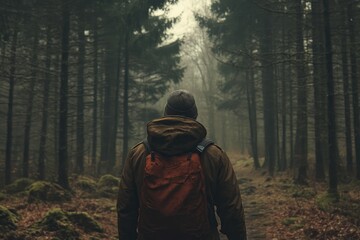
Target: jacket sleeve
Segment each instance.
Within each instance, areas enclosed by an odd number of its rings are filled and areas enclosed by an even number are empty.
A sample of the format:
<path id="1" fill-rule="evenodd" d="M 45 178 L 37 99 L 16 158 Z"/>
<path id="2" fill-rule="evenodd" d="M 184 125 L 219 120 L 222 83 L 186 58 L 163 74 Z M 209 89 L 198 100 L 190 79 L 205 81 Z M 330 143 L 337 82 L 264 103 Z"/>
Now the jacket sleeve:
<path id="1" fill-rule="evenodd" d="M 245 221 L 244 212 L 240 191 L 234 171 L 231 163 L 225 152 L 222 152 L 221 157 L 220 165 L 218 173 L 216 192 L 214 197 L 214 201 L 217 208 L 217 214 L 219 215 L 221 222 L 221 232 L 227 235 L 229 240 L 246 240 L 247 238 Z"/>
<path id="2" fill-rule="evenodd" d="M 117 203 L 118 232 L 119 236 L 119 240 L 136 240 L 137 236 L 137 231 L 138 213 L 139 203 L 137 194 L 137 190 L 133 167 L 134 155 L 132 150 L 129 154 L 125 162 L 123 172 L 120 181 Z"/>

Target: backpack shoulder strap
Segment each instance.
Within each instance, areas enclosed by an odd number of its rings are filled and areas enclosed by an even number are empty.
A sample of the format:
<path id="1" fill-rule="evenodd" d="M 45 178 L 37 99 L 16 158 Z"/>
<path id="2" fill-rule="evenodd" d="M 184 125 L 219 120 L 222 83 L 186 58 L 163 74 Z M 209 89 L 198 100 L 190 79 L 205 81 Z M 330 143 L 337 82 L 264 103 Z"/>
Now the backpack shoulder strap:
<path id="1" fill-rule="evenodd" d="M 213 142 L 211 139 L 205 138 L 197 145 L 196 150 L 201 153 L 204 152 L 205 149 L 210 145 L 214 144 L 214 140 Z"/>
<path id="2" fill-rule="evenodd" d="M 207 207 L 208 209 L 208 215 L 209 217 L 210 225 L 212 228 L 216 228 L 217 226 L 217 222 L 214 209 L 214 201 L 213 196 L 210 189 L 208 185 L 209 180 L 207 175 L 205 173 L 205 187 L 207 196 L 209 203 Z M 196 149 L 200 154 L 201 156 L 204 151 L 205 151 L 207 147 L 214 144 L 214 141 L 210 140 L 212 139 L 205 138 L 197 145 Z"/>
<path id="3" fill-rule="evenodd" d="M 148 154 L 149 153 L 151 152 L 151 148 L 147 139 L 146 137 L 142 142 L 144 145 Z"/>

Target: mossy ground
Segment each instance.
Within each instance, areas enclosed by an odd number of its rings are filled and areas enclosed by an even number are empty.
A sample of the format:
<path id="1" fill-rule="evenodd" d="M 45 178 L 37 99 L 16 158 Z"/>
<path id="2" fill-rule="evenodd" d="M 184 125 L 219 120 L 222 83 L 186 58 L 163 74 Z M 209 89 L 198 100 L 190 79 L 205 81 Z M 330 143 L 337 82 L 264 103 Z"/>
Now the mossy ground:
<path id="1" fill-rule="evenodd" d="M 15 209 L 21 218 L 16 222 L 17 227 L 16 229 L 0 239 L 13 240 L 59 239 L 63 240 L 88 239 L 109 239 L 107 240 L 117 239 L 116 200 L 112 198 L 91 198 L 83 195 L 84 191 L 76 182 L 84 180 L 81 176 L 72 182 L 72 198 L 66 198 L 66 201 L 52 201 L 57 194 L 53 193 L 49 195 L 47 191 L 38 195 L 35 201 L 28 202 L 28 196 L 23 196 L 15 194 L 4 194 L 4 198 L 0 203 L 11 209 Z M 49 187 L 53 183 L 41 182 L 35 182 L 28 190 L 32 188 L 37 190 Z M 47 201 L 39 200 L 38 197 L 44 198 L 49 200 L 49 196 L 51 201 Z M 91 184 L 97 185 L 97 181 L 91 181 Z M 56 186 L 55 190 L 60 190 Z"/>
<path id="2" fill-rule="evenodd" d="M 11 210 L 1 205 L 0 206 L 0 232 L 10 231 L 11 230 L 15 230 L 17 227 L 17 222 L 19 221 L 20 217 L 14 210 Z"/>
<path id="3" fill-rule="evenodd" d="M 120 179 L 108 174 L 107 175 L 103 175 L 99 180 L 97 184 L 98 190 L 98 194 L 100 197 L 115 198 L 116 198 L 118 192 L 119 182 L 120 184 Z"/>
<path id="4" fill-rule="evenodd" d="M 314 183 L 309 180 L 309 186 L 294 186 L 291 173 L 279 173 L 275 178 L 270 178 L 266 175 L 264 170 L 257 171 L 253 169 L 251 160 L 234 161 L 234 167 L 238 177 L 244 205 L 249 239 L 275 239 L 279 240 L 292 239 L 320 239 L 335 240 L 360 239 L 359 219 L 360 211 L 360 185 L 356 182 L 339 186 L 339 202 L 329 202 L 330 208 L 322 210 L 318 201 L 323 194 L 327 194 L 327 185 L 323 183 Z M 83 180 L 79 177 L 72 180 L 71 185 L 73 195 L 70 200 L 63 202 L 49 202 L 37 201 L 28 203 L 25 196 L 6 194 L 1 204 L 9 209 L 14 209 L 21 218 L 16 222 L 17 227 L 5 240 L 68 239 L 94 240 L 98 239 L 117 240 L 116 200 L 113 196 L 90 198 L 83 195 L 84 190 L 76 183 Z M 96 191 L 101 186 L 117 191 L 118 179 L 108 175 L 96 183 Z M 53 221 L 52 226 L 62 226 L 64 230 L 52 231 L 33 227 Z M 89 230 L 90 229 L 97 229 L 96 225 L 91 221 L 84 223 L 88 216 L 96 222 L 104 232 Z M 48 219 L 50 213 L 58 221 Z M 111 181 L 105 181 L 108 177 Z M 227 239 L 223 235 L 221 239 Z"/>
<path id="5" fill-rule="evenodd" d="M 57 184 L 44 181 L 38 181 L 31 184 L 28 189 L 28 202 L 30 203 L 39 201 L 46 202 L 61 202 L 68 201 L 72 198 L 70 192 L 64 189 L 60 186 Z"/>

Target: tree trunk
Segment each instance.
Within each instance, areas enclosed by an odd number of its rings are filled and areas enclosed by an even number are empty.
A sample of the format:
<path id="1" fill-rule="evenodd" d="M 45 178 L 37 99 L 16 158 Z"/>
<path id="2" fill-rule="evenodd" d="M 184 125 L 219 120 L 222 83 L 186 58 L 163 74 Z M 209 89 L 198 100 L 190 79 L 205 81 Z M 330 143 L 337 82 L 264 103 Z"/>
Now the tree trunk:
<path id="1" fill-rule="evenodd" d="M 322 58 L 321 56 L 323 53 L 322 49 L 323 45 L 323 41 L 321 29 L 322 29 L 321 16 L 321 2 L 317 1 L 311 1 L 312 15 L 312 31 L 313 41 L 312 45 L 313 57 L 313 73 L 314 101 L 314 111 L 315 133 L 315 147 L 316 169 L 316 180 L 324 180 L 325 178 L 324 162 L 323 149 L 322 139 L 323 139 L 322 132 L 324 121 L 323 123 L 322 115 L 323 111 L 322 111 L 324 103 L 322 102 L 321 91 L 325 91 L 322 88 L 322 71 L 323 63 L 321 62 Z"/>
<path id="2" fill-rule="evenodd" d="M 295 153 L 295 162 L 297 165 L 297 171 L 296 182 L 300 184 L 306 183 L 307 173 L 307 134 L 308 129 L 307 124 L 307 82 L 305 68 L 304 44 L 303 31 L 303 13 L 302 2 L 301 0 L 297 0 L 296 7 L 296 61 L 297 83 L 297 123 L 296 133 L 294 155 Z"/>
<path id="3" fill-rule="evenodd" d="M 273 176 L 275 167 L 276 159 L 276 141 L 275 110 L 275 93 L 276 89 L 274 87 L 274 75 L 272 51 L 273 47 L 272 40 L 272 18 L 271 13 L 264 12 L 263 23 L 263 35 L 260 44 L 260 48 L 262 59 L 261 58 L 262 72 L 262 81 L 263 99 L 264 117 L 265 139 L 265 160 L 267 163 L 270 176 Z"/>
<path id="4" fill-rule="evenodd" d="M 324 21 L 325 41 L 326 63 L 327 72 L 328 72 L 327 84 L 328 92 L 327 90 L 328 102 L 328 140 L 329 162 L 329 193 L 337 193 L 337 161 L 338 151 L 336 131 L 335 101 L 334 89 L 333 70 L 332 49 L 332 45 L 329 10 L 329 5 L 328 0 L 323 0 L 324 8 Z"/>
<path id="5" fill-rule="evenodd" d="M 112 36 L 105 39 L 105 75 L 104 90 L 103 113 L 102 129 L 101 138 L 101 162 L 99 165 L 99 173 L 102 174 L 112 169 L 114 165 L 115 159 L 111 159 L 116 155 L 110 151 L 115 150 L 110 146 L 113 146 L 113 131 L 116 131 L 115 126 L 115 115 L 116 87 L 117 65 L 117 37 Z M 110 34 L 113 30 L 110 22 L 106 23 L 106 27 L 105 31 Z"/>
<path id="6" fill-rule="evenodd" d="M 15 27 L 12 38 L 11 49 L 10 65 L 9 86 L 8 104 L 7 121 L 7 137 L 6 146 L 5 169 L 5 185 L 7 185 L 11 183 L 12 168 L 12 141 L 13 119 L 13 109 L 14 95 L 15 81 L 16 59 L 17 42 L 18 32 L 17 27 Z"/>
<path id="7" fill-rule="evenodd" d="M 254 165 L 255 169 L 256 169 L 260 168 L 259 157 L 258 159 L 257 137 L 257 114 L 256 101 L 256 97 L 255 82 L 253 68 L 253 63 L 251 63 L 250 68 L 250 69 L 246 74 L 246 85 L 247 97 L 248 109 L 250 133 L 250 139 L 252 152 L 252 156 L 254 161 Z"/>
<path id="8" fill-rule="evenodd" d="M 122 168 L 124 165 L 128 150 L 128 140 L 129 134 L 128 136 L 129 122 L 129 116 L 128 103 L 129 81 L 129 40 L 130 34 L 129 29 L 126 28 L 125 31 L 124 52 L 124 82 L 123 103 L 123 147 L 122 152 L 123 150 L 122 159 Z"/>
<path id="9" fill-rule="evenodd" d="M 38 30 L 37 27 L 34 33 L 34 40 L 32 50 L 33 50 L 31 59 L 32 65 L 30 82 L 29 91 L 29 96 L 27 104 L 28 104 L 26 112 L 26 117 L 24 129 L 24 135 L 23 156 L 23 177 L 28 179 L 29 175 L 29 160 L 30 138 L 30 131 L 31 133 L 32 116 L 33 102 L 35 91 L 34 93 L 36 82 L 37 72 L 36 68 L 38 63 Z"/>
<path id="10" fill-rule="evenodd" d="M 354 23 L 355 21 L 354 16 L 353 10 L 354 12 L 354 7 L 350 0 L 348 2 L 348 22 L 350 41 L 350 56 L 351 76 L 352 88 L 353 118 L 354 129 L 355 145 L 355 150 L 357 170 L 356 171 L 356 178 L 360 180 L 360 131 L 359 110 L 358 84 L 357 73 L 357 57 L 356 52 L 357 54 L 356 46 L 357 42 Z"/>
<path id="11" fill-rule="evenodd" d="M 67 133 L 68 111 L 68 76 L 69 54 L 69 43 L 70 21 L 69 2 L 64 1 L 66 2 L 62 2 L 62 28 L 61 51 L 61 80 L 60 84 L 59 105 L 59 156 L 58 177 L 58 181 L 61 186 L 67 189 L 70 188 L 68 180 L 68 150 Z"/>
<path id="12" fill-rule="evenodd" d="M 79 50 L 78 55 L 78 61 L 77 96 L 77 105 L 76 138 L 76 142 L 77 146 L 76 151 L 76 171 L 79 175 L 84 173 L 84 145 L 85 141 L 84 136 L 84 75 L 85 53 L 85 44 L 86 44 L 84 32 L 85 31 L 84 20 L 84 10 L 81 8 L 78 18 L 78 46 Z"/>
<path id="13" fill-rule="evenodd" d="M 96 174 L 96 161 L 97 155 L 97 132 L 98 124 L 97 120 L 98 114 L 98 83 L 98 34 L 97 17 L 94 17 L 93 29 L 94 35 L 93 49 L 94 53 L 93 66 L 94 75 L 93 90 L 93 123 L 92 130 L 93 128 L 92 145 L 92 171 L 93 169 L 95 176 Z"/>
<path id="14" fill-rule="evenodd" d="M 51 29 L 50 24 L 47 26 L 46 37 L 46 46 L 45 69 L 45 78 L 43 88 L 42 119 L 40 137 L 39 149 L 38 168 L 38 177 L 41 181 L 45 179 L 45 155 L 47 138 L 48 118 L 49 94 L 51 78 L 50 72 L 51 62 Z"/>
<path id="15" fill-rule="evenodd" d="M 286 84 L 288 77 L 287 79 L 286 72 L 286 63 L 284 62 L 281 66 L 281 127 L 282 131 L 281 140 L 281 152 L 279 155 L 279 165 L 278 167 L 279 171 L 284 171 L 287 167 L 287 144 L 286 146 L 287 138 L 286 140 L 287 126 L 286 122 L 287 108 L 286 106 L 287 102 L 287 93 Z M 285 55 L 286 51 L 286 47 L 287 47 L 285 43 L 286 39 L 285 30 L 285 19 L 283 19 L 282 28 L 282 50 Z M 280 140 L 279 143 L 280 145 Z"/>
<path id="16" fill-rule="evenodd" d="M 115 95 L 114 110 L 113 108 L 114 114 L 114 127 L 113 125 L 114 130 L 112 131 L 111 132 L 110 142 L 109 155 L 112 160 L 110 167 L 112 167 L 107 170 L 110 172 L 113 170 L 113 165 L 114 167 L 117 158 L 116 156 L 117 136 L 119 121 L 119 103 L 120 105 L 119 98 L 120 93 L 121 73 L 121 38 L 119 38 L 116 54 L 116 74 Z"/>
<path id="17" fill-rule="evenodd" d="M 346 150 L 346 154 L 347 172 L 352 176 L 353 168 L 352 140 L 351 123 L 351 116 L 350 93 L 349 80 L 348 57 L 348 48 L 347 35 L 348 37 L 346 18 L 347 16 L 345 8 L 342 13 L 342 21 L 343 27 L 342 25 L 341 39 L 342 69 L 343 83 L 344 105 L 345 127 Z"/>

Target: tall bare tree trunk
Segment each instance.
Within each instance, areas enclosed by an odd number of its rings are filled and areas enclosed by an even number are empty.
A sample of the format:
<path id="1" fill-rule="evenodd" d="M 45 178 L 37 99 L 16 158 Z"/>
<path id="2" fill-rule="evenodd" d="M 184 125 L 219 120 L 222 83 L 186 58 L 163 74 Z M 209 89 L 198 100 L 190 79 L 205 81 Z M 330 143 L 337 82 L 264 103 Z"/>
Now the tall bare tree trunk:
<path id="1" fill-rule="evenodd" d="M 294 154 L 295 154 L 295 162 L 297 165 L 297 171 L 296 182 L 300 184 L 306 183 L 308 163 L 307 162 L 307 139 L 308 135 L 307 133 L 308 129 L 307 122 L 307 82 L 305 68 L 304 44 L 303 31 L 303 15 L 302 0 L 296 0 L 296 61 L 297 83 L 297 123 Z"/>
<path id="2" fill-rule="evenodd" d="M 354 12 L 354 7 L 351 0 L 348 0 L 348 23 L 350 39 L 350 56 L 351 76 L 352 88 L 353 118 L 354 129 L 355 145 L 355 150 L 357 170 L 356 171 L 356 178 L 360 180 L 360 130 L 359 107 L 358 85 L 357 60 L 357 50 L 356 46 L 357 42 L 355 30 L 354 18 L 355 16 Z"/>
<path id="3" fill-rule="evenodd" d="M 313 55 L 313 68 L 314 104 L 314 110 L 315 132 L 315 146 L 316 168 L 316 172 L 315 172 L 317 180 L 324 180 L 325 178 L 324 162 L 323 149 L 324 147 L 322 143 L 323 136 L 322 135 L 323 124 L 324 124 L 322 116 L 323 113 L 324 103 L 322 102 L 321 91 L 324 91 L 322 85 L 322 68 L 324 64 L 321 56 L 323 53 L 322 49 L 323 47 L 322 29 L 321 12 L 321 2 L 317 1 L 311 1 L 312 15 L 312 31 L 313 41 L 312 45 Z"/>
<path id="4" fill-rule="evenodd" d="M 13 110 L 14 94 L 15 82 L 16 60 L 17 40 L 18 34 L 18 30 L 16 25 L 13 31 L 11 47 L 10 67 L 9 84 L 8 106 L 7 119 L 7 136 L 6 145 L 5 168 L 5 183 L 6 185 L 11 183 L 12 167 L 12 141 L 13 119 Z"/>
<path id="5" fill-rule="evenodd" d="M 68 112 L 68 76 L 69 54 L 69 43 L 70 21 L 69 2 L 65 1 L 62 4 L 62 22 L 61 57 L 61 80 L 60 84 L 59 105 L 59 156 L 58 177 L 58 181 L 61 186 L 67 189 L 70 188 L 68 180 L 68 147 L 67 134 Z"/>
<path id="6" fill-rule="evenodd" d="M 263 29 L 262 38 L 260 43 L 262 74 L 263 105 L 264 109 L 264 117 L 265 139 L 265 160 L 267 163 L 270 176 L 273 176 L 274 174 L 276 159 L 276 137 L 275 108 L 275 92 L 276 90 L 274 86 L 274 74 L 273 57 L 272 28 L 272 17 L 270 12 L 264 12 L 263 21 Z"/>
<path id="7" fill-rule="evenodd" d="M 84 75 L 85 53 L 85 43 L 86 45 L 84 30 L 85 32 L 84 19 L 84 11 L 82 8 L 79 13 L 78 20 L 78 65 L 77 88 L 77 103 L 76 134 L 76 145 L 77 143 L 76 152 L 76 172 L 83 175 L 84 169 L 84 146 L 85 142 L 84 135 Z"/>
<path id="8" fill-rule="evenodd" d="M 351 116 L 350 94 L 349 77 L 348 56 L 347 51 L 348 53 L 348 35 L 346 18 L 347 16 L 346 8 L 341 12 L 342 18 L 342 23 L 343 25 L 341 35 L 341 51 L 343 84 L 344 104 L 345 129 L 346 149 L 346 154 L 347 172 L 351 175 L 353 171 L 353 155 L 352 151 L 353 151 L 352 147 Z"/>
<path id="9" fill-rule="evenodd" d="M 37 77 L 37 72 L 36 68 L 38 63 L 38 33 L 38 29 L 35 29 L 34 36 L 34 40 L 32 49 L 33 49 L 31 60 L 32 64 L 31 75 L 29 87 L 29 97 L 27 103 L 26 117 L 24 129 L 24 133 L 23 156 L 23 177 L 27 178 L 28 176 L 29 178 L 29 158 L 30 142 L 30 138 L 32 119 L 33 102 L 35 91 L 34 93 Z"/>
<path id="10" fill-rule="evenodd" d="M 97 149 L 97 133 L 98 123 L 97 119 L 98 115 L 98 66 L 98 33 L 97 18 L 95 15 L 94 19 L 93 28 L 94 36 L 93 49 L 94 53 L 93 66 L 94 75 L 93 86 L 93 113 L 92 120 L 93 118 L 93 123 L 92 130 L 93 128 L 92 145 L 92 159 L 91 164 L 95 175 L 96 175 Z"/>
<path id="11" fill-rule="evenodd" d="M 253 63 L 251 63 L 250 66 L 250 70 L 247 71 L 246 76 L 246 89 L 247 93 L 248 111 L 249 118 L 250 132 L 250 139 L 252 152 L 252 156 L 254 160 L 254 165 L 255 169 L 256 169 L 260 168 L 260 164 L 258 156 L 257 139 L 257 116 L 256 97 L 255 82 L 253 68 Z"/>
<path id="12" fill-rule="evenodd" d="M 332 193 L 337 194 L 337 183 L 338 185 L 337 176 L 337 166 L 338 148 L 337 144 L 336 123 L 335 101 L 334 86 L 333 72 L 332 47 L 331 30 L 330 23 L 329 4 L 329 0 L 323 0 L 324 8 L 324 23 L 325 41 L 326 63 L 326 67 L 328 75 L 327 82 L 328 110 L 328 140 L 329 162 L 329 192 Z"/>
<path id="13" fill-rule="evenodd" d="M 49 94 L 51 78 L 50 70 L 51 64 L 51 28 L 49 23 L 46 32 L 46 46 L 45 69 L 45 78 L 43 88 L 42 119 L 40 137 L 39 149 L 38 168 L 38 177 L 40 180 L 44 180 L 46 176 L 45 175 L 45 156 L 46 152 L 47 132 L 48 124 L 49 98 Z"/>
<path id="14" fill-rule="evenodd" d="M 125 29 L 124 51 L 124 82 L 123 103 L 123 134 L 122 165 L 123 168 L 125 161 L 128 151 L 129 125 L 129 113 L 128 104 L 129 82 L 129 40 L 130 34 L 129 29 Z"/>

